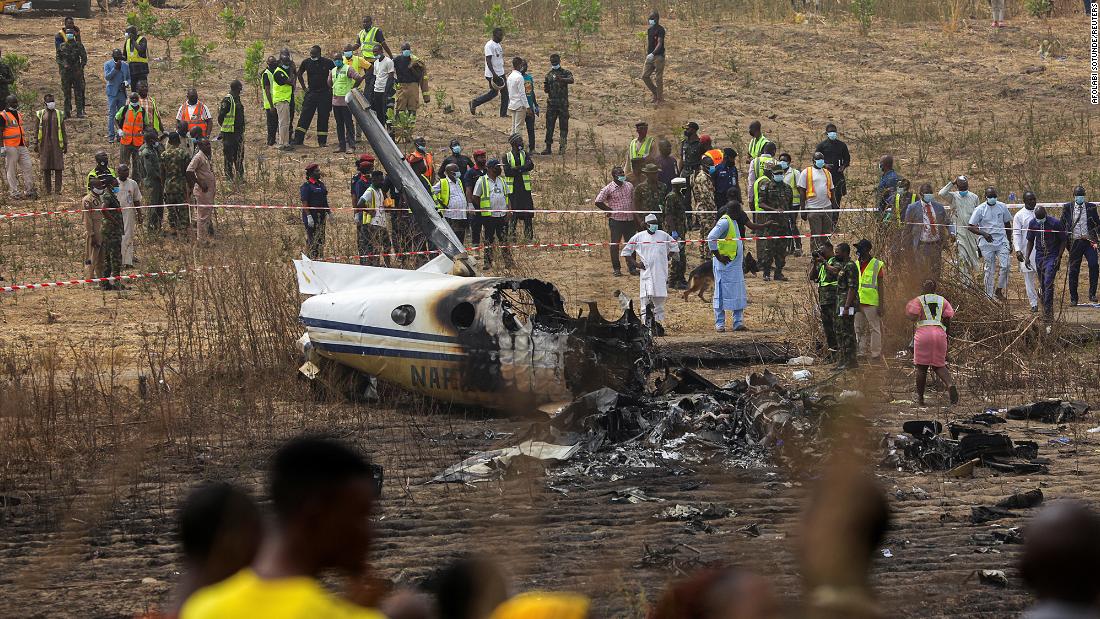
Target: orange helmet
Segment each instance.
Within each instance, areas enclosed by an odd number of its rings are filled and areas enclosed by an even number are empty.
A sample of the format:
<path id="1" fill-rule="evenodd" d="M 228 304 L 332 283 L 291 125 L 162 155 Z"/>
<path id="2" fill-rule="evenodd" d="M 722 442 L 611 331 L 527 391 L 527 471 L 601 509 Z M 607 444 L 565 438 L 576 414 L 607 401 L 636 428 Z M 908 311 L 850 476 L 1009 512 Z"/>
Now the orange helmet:
<path id="1" fill-rule="evenodd" d="M 705 152 L 705 156 L 710 158 L 714 163 L 714 165 L 719 165 L 723 162 L 724 158 L 722 150 L 717 149 L 712 149 Z"/>

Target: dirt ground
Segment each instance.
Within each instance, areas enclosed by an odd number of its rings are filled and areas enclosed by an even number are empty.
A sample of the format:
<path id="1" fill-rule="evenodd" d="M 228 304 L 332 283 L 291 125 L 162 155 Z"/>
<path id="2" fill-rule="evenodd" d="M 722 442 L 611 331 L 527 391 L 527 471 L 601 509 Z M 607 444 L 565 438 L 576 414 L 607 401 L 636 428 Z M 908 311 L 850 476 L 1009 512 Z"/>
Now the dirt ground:
<path id="1" fill-rule="evenodd" d="M 506 565 L 518 588 L 574 589 L 593 595 L 600 616 L 637 617 L 669 577 L 700 563 L 722 561 L 750 566 L 771 578 L 793 609 L 800 587 L 797 553 L 799 516 L 815 476 L 781 469 L 732 470 L 717 463 L 620 471 L 625 478 L 557 479 L 536 474 L 475 487 L 425 484 L 439 471 L 531 422 L 487 413 L 442 409 L 396 394 L 382 406 L 327 405 L 321 415 L 307 403 L 286 402 L 277 430 L 153 445 L 100 447 L 101 463 L 63 489 L 46 480 L 0 485 L 8 506 L 0 509 L 0 616 L 123 617 L 164 603 L 178 570 L 172 512 L 186 489 L 201 479 L 232 479 L 262 495 L 263 463 L 278 441 L 304 429 L 332 431 L 365 447 L 387 470 L 373 566 L 385 578 L 411 583 L 460 553 L 489 551 Z M 564 62 L 574 73 L 570 153 L 536 160 L 535 203 L 544 208 L 588 208 L 612 162 L 620 161 L 636 119 L 648 119 L 655 133 L 673 136 L 682 122 L 695 119 L 720 144 L 743 148 L 748 120 L 761 118 L 767 134 L 804 165 L 828 120 L 836 121 L 853 150 L 849 204 L 866 207 L 880 153 L 895 151 L 903 174 L 941 186 L 954 174 L 971 171 L 953 149 L 960 138 L 935 132 L 985 118 L 1018 119 L 1025 108 L 1089 119 L 1087 47 L 1066 44 L 1067 59 L 1044 61 L 1035 56 L 1040 41 L 1057 31 L 1066 41 L 1087 40 L 1082 19 L 1019 20 L 994 33 L 980 20 L 951 35 L 938 24 L 879 25 L 864 39 L 850 22 L 753 24 L 731 17 L 703 27 L 669 20 L 668 106 L 652 109 L 640 80 L 641 44 L 635 31 L 607 28 Z M 1049 497 L 1096 498 L 1100 453 L 1088 420 L 1062 429 L 1010 421 L 1010 435 L 1037 441 L 1053 463 L 1047 476 L 978 475 L 964 480 L 875 468 L 891 498 L 895 519 L 874 570 L 874 585 L 893 616 L 1005 617 L 1029 601 L 1014 565 L 1020 547 L 975 545 L 972 537 L 990 527 L 966 522 L 970 507 L 1040 486 Z M 143 332 L 166 329 L 164 299 L 156 285 L 140 283 L 121 295 L 78 287 L 0 295 L 0 322 L 6 340 L 56 352 L 95 348 L 109 338 L 136 354 Z M 807 258 L 791 258 L 788 283 L 749 278 L 748 334 L 713 334 L 709 302 L 670 298 L 667 326 L 675 339 L 707 343 L 716 337 L 785 342 L 808 353 L 812 293 L 804 280 Z M 486 106 L 472 118 L 465 103 L 482 89 L 479 33 L 472 29 L 449 35 L 440 58 L 427 58 L 432 89 L 443 87 L 454 113 L 433 102 L 422 111 L 418 127 L 440 159 L 450 137 L 461 139 L 466 149 L 504 150 L 508 126 Z M 182 242 L 139 239 L 137 271 L 234 262 L 254 256 L 288 262 L 303 245 L 294 211 L 224 212 L 219 215 L 220 239 L 213 249 L 197 250 Z M 342 196 L 353 158 L 310 145 L 285 155 L 263 146 L 263 121 L 254 93 L 248 93 L 247 183 L 218 185 L 220 203 L 293 204 L 304 163 L 318 161 Z M 80 276 L 84 227 L 72 216 L 3 221 L 0 272 L 10 284 L 60 280 Z M 60 201 L 0 202 L 7 212 L 65 208 L 80 198 L 77 188 L 103 141 L 102 65 L 123 29 L 122 17 L 78 20 L 88 49 L 88 119 L 71 121 L 66 193 Z M 898 432 L 904 419 L 963 416 L 1028 400 L 1023 392 L 965 393 L 955 409 L 911 410 L 912 379 L 909 365 L 895 361 L 839 379 L 873 397 L 871 437 Z M 611 278 L 606 247 L 522 251 L 515 273 L 551 280 L 574 305 L 589 299 L 614 309 L 613 290 L 637 294 L 633 277 Z M 50 44 L 61 18 L 0 18 L 0 47 L 32 57 L 24 82 L 37 94 L 59 90 Z M 212 109 L 243 63 L 243 45 L 225 42 L 207 6 L 173 9 L 195 31 L 217 31 L 216 69 L 199 83 L 200 95 Z M 539 216 L 537 235 L 542 242 L 604 241 L 607 230 L 600 216 Z M 1096 179 L 1095 137 L 1065 133 L 1060 150 L 1040 155 L 1058 164 L 1065 178 Z M 737 512 L 705 534 L 653 516 L 673 502 L 716 502 Z M 561 50 L 559 33 L 519 31 L 505 39 L 506 54 L 530 57 L 537 85 L 549 53 Z M 184 78 L 156 62 L 150 82 L 163 111 L 173 111 L 184 98 Z M 327 254 L 352 255 L 354 233 L 345 214 L 337 220 Z M 1027 174 L 1007 168 L 972 182 L 972 189 L 993 181 L 1019 194 Z M 267 43 L 268 52 L 289 43 L 298 61 L 314 41 L 301 33 L 281 33 Z M 610 493 L 633 485 L 666 503 L 610 504 Z M 984 568 L 1006 570 L 1010 583 L 1006 590 L 978 583 L 971 573 Z M 1015 273 L 1007 313 L 1030 321 Z M 672 564 L 643 565 L 646 546 L 671 552 Z M 1073 309 L 1062 315 L 1067 322 L 1096 323 L 1095 309 Z M 719 384 L 756 368 L 736 367 L 708 371 Z M 858 218 L 844 216 L 843 241 L 859 239 Z M 922 131 L 937 138 L 923 153 L 915 136 Z M 932 404 L 946 405 L 945 393 L 932 393 Z M 325 40 L 350 40 L 353 28 Z M 758 524 L 759 537 L 738 531 Z M 152 42 L 155 58 L 163 56 L 161 42 Z M 392 45 L 405 37 L 386 31 Z"/>

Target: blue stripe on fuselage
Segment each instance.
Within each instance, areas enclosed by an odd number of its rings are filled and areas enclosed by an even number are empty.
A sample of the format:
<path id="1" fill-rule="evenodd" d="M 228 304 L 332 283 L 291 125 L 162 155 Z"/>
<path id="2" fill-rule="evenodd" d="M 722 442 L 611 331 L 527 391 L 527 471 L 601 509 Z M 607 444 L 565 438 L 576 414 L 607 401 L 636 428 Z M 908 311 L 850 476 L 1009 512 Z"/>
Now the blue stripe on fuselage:
<path id="1" fill-rule="evenodd" d="M 457 338 L 453 336 L 433 334 L 370 326 L 366 325 L 312 318 L 300 316 L 300 320 L 305 326 L 327 329 L 401 338 L 444 343 L 457 343 Z"/>
<path id="2" fill-rule="evenodd" d="M 336 344 L 320 342 L 313 342 L 313 345 L 325 351 L 336 353 L 354 354 L 365 356 L 377 356 L 445 361 L 465 361 L 465 355 L 387 348 L 375 347 L 350 344 Z"/>

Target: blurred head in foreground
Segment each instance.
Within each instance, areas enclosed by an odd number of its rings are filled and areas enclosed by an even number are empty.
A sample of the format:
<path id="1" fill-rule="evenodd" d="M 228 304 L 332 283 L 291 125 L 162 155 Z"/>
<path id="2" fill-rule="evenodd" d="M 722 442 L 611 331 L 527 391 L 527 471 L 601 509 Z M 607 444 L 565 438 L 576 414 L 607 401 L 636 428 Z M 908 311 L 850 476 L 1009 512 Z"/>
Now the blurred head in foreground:
<path id="1" fill-rule="evenodd" d="M 1019 566 L 1023 580 L 1035 594 L 1040 605 L 1056 603 L 1095 608 L 1100 594 L 1100 516 L 1083 503 L 1075 501 L 1057 501 L 1044 508 L 1031 522 L 1026 530 L 1024 552 Z"/>
<path id="2" fill-rule="evenodd" d="M 780 616 L 779 603 L 769 583 L 760 576 L 733 568 L 714 568 L 704 570 L 670 585 L 649 613 L 648 619 L 772 619 Z"/>

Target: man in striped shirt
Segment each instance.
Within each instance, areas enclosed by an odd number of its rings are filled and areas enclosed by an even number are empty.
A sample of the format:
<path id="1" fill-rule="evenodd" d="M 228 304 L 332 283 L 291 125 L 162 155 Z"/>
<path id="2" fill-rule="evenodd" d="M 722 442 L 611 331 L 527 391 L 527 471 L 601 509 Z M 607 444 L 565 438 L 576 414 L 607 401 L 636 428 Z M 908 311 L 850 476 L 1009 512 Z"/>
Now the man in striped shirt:
<path id="1" fill-rule="evenodd" d="M 612 181 L 601 189 L 595 200 L 595 207 L 608 212 L 608 218 L 610 234 L 610 256 L 614 276 L 621 276 L 620 253 L 619 243 L 631 238 L 642 227 L 638 213 L 633 212 L 633 199 L 634 187 L 627 179 L 622 167 L 616 166 L 612 171 Z M 637 270 L 631 269 L 631 275 L 637 275 Z"/>

